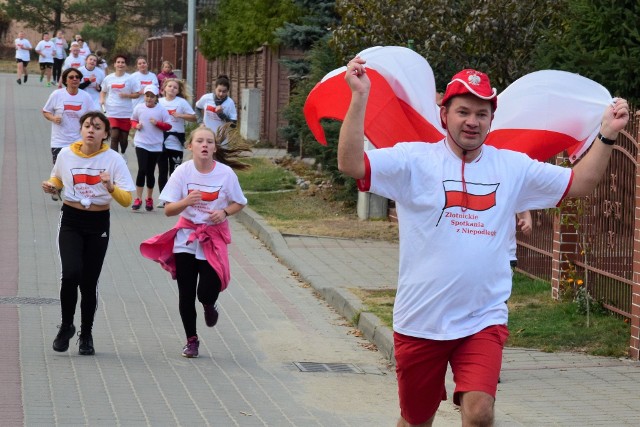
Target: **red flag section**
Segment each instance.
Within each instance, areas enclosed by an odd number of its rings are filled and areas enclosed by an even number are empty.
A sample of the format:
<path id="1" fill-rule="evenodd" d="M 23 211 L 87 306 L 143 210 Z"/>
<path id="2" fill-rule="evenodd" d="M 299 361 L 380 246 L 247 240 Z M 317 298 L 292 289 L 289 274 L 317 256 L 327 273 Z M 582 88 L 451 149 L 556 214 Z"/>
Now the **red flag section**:
<path id="1" fill-rule="evenodd" d="M 484 184 L 466 183 L 467 192 L 462 191 L 462 181 L 443 181 L 445 192 L 445 205 L 443 209 L 454 207 L 461 207 L 476 211 L 483 211 L 492 208 L 496 203 L 496 192 L 499 184 Z"/>

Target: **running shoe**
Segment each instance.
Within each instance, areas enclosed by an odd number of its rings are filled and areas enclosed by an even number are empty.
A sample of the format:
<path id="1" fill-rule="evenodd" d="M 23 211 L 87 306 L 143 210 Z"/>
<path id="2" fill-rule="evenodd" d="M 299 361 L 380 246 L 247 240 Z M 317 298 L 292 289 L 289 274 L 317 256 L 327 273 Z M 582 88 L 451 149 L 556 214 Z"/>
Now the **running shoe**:
<path id="1" fill-rule="evenodd" d="M 22 84 L 21 78 L 20 80 L 18 77 L 17 82 L 17 84 L 20 85 Z"/>
<path id="2" fill-rule="evenodd" d="M 64 352 L 68 350 L 69 346 L 69 341 L 75 334 L 76 329 L 74 325 L 72 324 L 69 325 L 61 324 L 57 335 L 53 342 L 53 350 L 59 352 Z"/>
<path id="3" fill-rule="evenodd" d="M 24 75 L 23 78 L 23 82 L 26 83 L 28 79 L 28 75 Z"/>
<path id="4" fill-rule="evenodd" d="M 165 202 L 161 201 L 158 201 L 160 202 L 156 205 L 156 209 L 157 208 L 163 209 L 165 205 Z"/>
<path id="5" fill-rule="evenodd" d="M 219 314 L 217 308 L 215 304 L 203 304 L 204 310 L 204 314 L 205 322 L 208 327 L 212 327 L 215 326 L 218 320 Z"/>
<path id="6" fill-rule="evenodd" d="M 51 82 L 47 82 L 46 87 L 52 87 L 52 83 Z"/>
<path id="7" fill-rule="evenodd" d="M 40 78 L 40 82 L 43 82 L 44 76 L 45 75 L 41 75 Z"/>
<path id="8" fill-rule="evenodd" d="M 79 344 L 79 355 L 95 355 L 95 350 L 93 344 L 92 333 L 84 333 L 80 332 L 78 336 L 79 336 L 78 340 Z"/>
<path id="9" fill-rule="evenodd" d="M 197 358 L 198 356 L 199 341 L 197 336 L 193 336 L 193 337 L 188 338 L 186 345 L 183 348 L 182 356 L 188 358 Z"/>
<path id="10" fill-rule="evenodd" d="M 145 202 L 145 207 L 146 211 L 151 211 L 154 209 L 153 204 L 153 199 L 151 198 L 147 198 Z"/>
<path id="11" fill-rule="evenodd" d="M 132 209 L 137 211 L 138 210 L 139 210 L 142 204 L 142 203 L 141 199 L 137 198 L 134 201 L 133 206 L 132 204 Z"/>

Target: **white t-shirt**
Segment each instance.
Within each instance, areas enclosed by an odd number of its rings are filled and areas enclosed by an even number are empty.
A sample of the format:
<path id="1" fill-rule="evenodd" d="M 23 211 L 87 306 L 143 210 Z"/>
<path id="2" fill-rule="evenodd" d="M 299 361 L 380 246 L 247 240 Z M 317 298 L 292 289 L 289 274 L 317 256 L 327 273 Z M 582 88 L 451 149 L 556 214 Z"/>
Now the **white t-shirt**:
<path id="1" fill-rule="evenodd" d="M 236 173 L 228 166 L 217 161 L 212 171 L 204 174 L 197 171 L 191 159 L 177 167 L 170 177 L 158 199 L 168 202 L 176 202 L 182 200 L 193 190 L 201 190 L 204 200 L 183 210 L 180 215 L 196 224 L 210 223 L 208 216 L 211 211 L 226 208 L 230 203 L 235 202 L 243 205 L 247 205 L 247 200 L 242 191 Z M 192 230 L 180 229 L 177 234 L 174 243 L 174 254 L 183 252 L 195 254 L 197 259 L 206 260 L 204 254 L 197 240 L 187 246 L 186 242 Z"/>
<path id="2" fill-rule="evenodd" d="M 91 157 L 82 157 L 73 152 L 69 147 L 65 147 L 60 152 L 51 173 L 51 177 L 56 177 L 62 181 L 64 186 L 64 199 L 73 202 L 79 202 L 83 199 L 88 199 L 92 204 L 103 205 L 109 204 L 112 199 L 111 195 L 101 182 L 100 173 L 104 171 L 108 171 L 114 184 L 123 190 L 131 192 L 135 190 L 135 185 L 125 162 L 120 154 L 113 150 L 108 149 Z"/>
<path id="3" fill-rule="evenodd" d="M 62 38 L 55 37 L 50 40 L 54 43 L 54 58 L 59 59 L 64 59 L 66 56 L 66 49 L 69 47 L 67 41 L 63 38 Z"/>
<path id="4" fill-rule="evenodd" d="M 67 147 L 81 138 L 80 130 L 81 126 L 79 120 L 86 112 L 94 110 L 94 102 L 90 95 L 80 89 L 76 95 L 70 95 L 66 88 L 61 88 L 52 92 L 42 110 L 48 112 L 56 116 L 62 116 L 62 121 L 60 125 L 51 122 L 51 148 Z"/>
<path id="5" fill-rule="evenodd" d="M 30 49 L 32 49 L 32 46 L 28 39 L 22 38 L 23 39 L 16 38 L 15 41 L 16 53 L 15 55 L 16 59 L 20 59 L 21 61 L 28 62 L 30 61 Z"/>
<path id="6" fill-rule="evenodd" d="M 97 67 L 90 71 L 85 66 L 81 66 L 79 69 L 83 76 L 83 83 L 91 80 L 91 84 L 83 89 L 85 91 L 90 94 L 95 103 L 94 109 L 100 112 L 100 92 L 98 89 L 102 83 L 105 77 L 104 72 Z"/>
<path id="7" fill-rule="evenodd" d="M 214 95 L 210 93 L 204 95 L 196 102 L 196 107 L 202 110 L 204 124 L 215 132 L 216 132 L 218 128 L 225 123 L 218 115 L 215 111 L 216 106 L 214 100 Z M 231 120 L 237 120 L 237 113 L 234 101 L 228 96 L 221 104 L 224 114 Z"/>
<path id="8" fill-rule="evenodd" d="M 126 73 L 118 78 L 114 72 L 105 77 L 101 86 L 102 92 L 106 92 L 105 106 L 108 117 L 117 118 L 130 118 L 132 114 L 133 110 L 130 98 L 121 98 L 118 94 L 123 93 L 129 94 L 140 91 L 135 81 L 129 79 L 130 75 Z"/>
<path id="9" fill-rule="evenodd" d="M 53 59 L 55 51 L 55 46 L 51 39 L 48 41 L 42 40 L 36 45 L 35 51 L 39 53 L 39 63 L 54 63 Z"/>
<path id="10" fill-rule="evenodd" d="M 87 42 L 83 42 L 83 46 L 79 46 L 79 55 L 85 57 L 92 53 Z"/>
<path id="11" fill-rule="evenodd" d="M 464 175 L 466 194 L 462 192 L 461 161 L 442 140 L 435 144 L 417 142 L 397 144 L 394 148 L 367 151 L 371 172 L 370 191 L 395 201 L 398 215 L 400 238 L 399 277 L 393 317 L 395 331 L 405 335 L 436 340 L 451 340 L 471 335 L 489 326 L 507 323 L 508 311 L 505 302 L 509 299 L 512 283 L 509 262 L 509 241 L 514 232 L 516 212 L 557 206 L 568 189 L 572 174 L 570 169 L 532 160 L 524 154 L 483 145 L 481 154 L 475 161 L 465 164 Z M 467 209 L 463 211 L 461 203 L 466 203 Z"/>
<path id="12" fill-rule="evenodd" d="M 69 68 L 74 68 L 79 69 L 85 65 L 85 57 L 81 56 L 75 57 L 71 55 L 64 59 L 65 60 L 62 66 L 63 71 Z"/>
<path id="13" fill-rule="evenodd" d="M 135 131 L 134 143 L 137 148 L 141 148 L 151 152 L 163 152 L 163 131 L 155 125 L 150 122 L 150 119 L 154 119 L 158 122 L 162 122 L 170 124 L 171 117 L 165 108 L 161 105 L 157 104 L 152 108 L 147 107 L 144 103 L 135 107 L 132 115 L 131 120 L 142 124 L 142 128 Z"/>
<path id="14" fill-rule="evenodd" d="M 156 74 L 152 72 L 147 72 L 145 75 L 138 71 L 131 74 L 131 78 L 137 82 L 139 89 L 138 91 L 142 91 L 146 86 L 151 85 L 159 86 L 158 80 Z M 144 94 L 141 94 L 140 97 L 131 100 L 133 108 L 142 103 L 144 103 Z"/>
<path id="15" fill-rule="evenodd" d="M 182 114 L 195 114 L 194 110 L 188 102 L 184 98 L 176 97 L 170 101 L 165 97 L 159 99 L 159 103 L 166 108 L 171 117 L 170 123 L 172 126 L 171 132 L 185 133 L 185 120 L 174 116 L 175 113 Z M 176 136 L 170 135 L 165 141 L 164 145 L 168 149 L 179 151 L 183 150 L 182 144 Z"/>

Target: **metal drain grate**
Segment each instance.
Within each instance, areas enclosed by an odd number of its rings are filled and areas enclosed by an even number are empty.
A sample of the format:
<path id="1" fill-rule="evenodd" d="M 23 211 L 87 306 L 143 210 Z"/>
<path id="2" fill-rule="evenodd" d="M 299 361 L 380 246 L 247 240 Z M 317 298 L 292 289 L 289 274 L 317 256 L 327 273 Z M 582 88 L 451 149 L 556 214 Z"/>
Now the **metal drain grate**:
<path id="1" fill-rule="evenodd" d="M 315 372 L 348 373 L 363 374 L 365 373 L 362 369 L 353 364 L 343 363 L 331 363 L 309 362 L 293 362 L 296 367 L 302 372 Z"/>
<path id="2" fill-rule="evenodd" d="M 0 297 L 0 304 L 14 304 L 21 305 L 19 304 L 40 305 L 53 305 L 60 304 L 60 299 L 48 298 L 24 297 Z"/>

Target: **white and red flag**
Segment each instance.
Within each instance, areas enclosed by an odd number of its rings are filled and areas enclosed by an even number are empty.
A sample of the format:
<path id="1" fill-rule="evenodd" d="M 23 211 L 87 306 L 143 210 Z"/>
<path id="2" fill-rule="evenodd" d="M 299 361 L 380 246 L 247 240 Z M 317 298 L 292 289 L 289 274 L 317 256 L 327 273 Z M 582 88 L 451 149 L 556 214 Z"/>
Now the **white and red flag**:
<path id="1" fill-rule="evenodd" d="M 576 74 L 553 70 L 544 70 L 529 74 L 517 80 L 498 96 L 498 106 L 486 144 L 525 153 L 533 158 L 543 161 L 567 149 L 572 163 L 586 151 L 597 135 L 604 109 L 613 100 L 607 89 L 595 82 Z M 396 143 L 413 141 L 438 142 L 446 135 L 440 123 L 439 109 L 435 101 L 436 93 L 433 72 L 427 61 L 411 49 L 400 47 L 373 47 L 358 53 L 366 62 L 365 67 L 372 84 L 365 116 L 364 134 L 376 148 L 390 147 Z M 344 120 L 351 98 L 351 92 L 344 78 L 346 67 L 342 67 L 327 74 L 311 91 L 304 106 L 304 113 L 307 123 L 315 138 L 322 144 L 326 144 L 326 139 L 320 122 L 322 118 Z"/>
<path id="2" fill-rule="evenodd" d="M 94 185 L 101 183 L 101 179 L 100 174 L 105 169 L 79 168 L 72 168 L 71 171 L 73 179 L 74 186 L 79 184 Z"/>
<path id="3" fill-rule="evenodd" d="M 189 194 L 193 191 L 198 190 L 201 191 L 202 201 L 206 202 L 210 202 L 218 199 L 219 193 L 221 186 L 212 186 L 194 183 L 187 183 L 187 190 Z"/>

